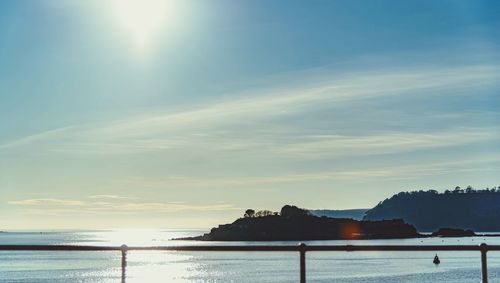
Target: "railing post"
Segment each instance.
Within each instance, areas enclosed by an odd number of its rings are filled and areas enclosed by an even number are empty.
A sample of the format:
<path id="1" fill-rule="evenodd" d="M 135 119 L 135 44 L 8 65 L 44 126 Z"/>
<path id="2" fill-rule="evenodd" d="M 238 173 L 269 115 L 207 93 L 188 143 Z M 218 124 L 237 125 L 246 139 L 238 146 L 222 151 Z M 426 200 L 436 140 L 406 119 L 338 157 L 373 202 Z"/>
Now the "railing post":
<path id="1" fill-rule="evenodd" d="M 126 271 L 127 259 L 126 261 L 127 252 L 128 248 L 127 245 L 122 245 L 121 248 L 121 265 L 122 269 L 121 278 L 122 278 L 121 283 L 125 283 L 126 281 Z"/>
<path id="2" fill-rule="evenodd" d="M 306 252 L 306 244 L 302 243 L 299 245 L 300 259 L 300 283 L 306 283 L 306 256 L 305 258 Z"/>
<path id="3" fill-rule="evenodd" d="M 487 263 L 487 254 L 488 248 L 487 244 L 483 243 L 480 245 L 481 249 L 481 257 L 482 275 L 482 283 L 488 283 Z"/>

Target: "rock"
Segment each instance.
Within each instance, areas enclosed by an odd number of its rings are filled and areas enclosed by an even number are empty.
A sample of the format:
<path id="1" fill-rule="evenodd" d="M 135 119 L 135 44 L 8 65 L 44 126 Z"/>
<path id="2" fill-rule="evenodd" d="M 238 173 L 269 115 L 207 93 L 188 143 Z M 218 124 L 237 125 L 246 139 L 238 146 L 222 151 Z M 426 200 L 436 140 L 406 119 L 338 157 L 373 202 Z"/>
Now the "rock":
<path id="1" fill-rule="evenodd" d="M 441 228 L 437 231 L 432 233 L 431 236 L 434 237 L 469 237 L 476 236 L 476 234 L 471 230 L 467 230 L 455 228 Z"/>

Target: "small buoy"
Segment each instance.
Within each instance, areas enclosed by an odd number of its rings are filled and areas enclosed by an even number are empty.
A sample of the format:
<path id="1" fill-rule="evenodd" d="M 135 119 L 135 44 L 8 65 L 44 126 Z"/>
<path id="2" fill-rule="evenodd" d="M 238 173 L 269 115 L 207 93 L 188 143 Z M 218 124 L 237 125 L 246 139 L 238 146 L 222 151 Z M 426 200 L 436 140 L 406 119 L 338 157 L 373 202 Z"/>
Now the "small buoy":
<path id="1" fill-rule="evenodd" d="M 434 258 L 433 263 L 437 265 L 440 264 L 440 260 L 438 256 L 437 257 L 437 253 Z"/>

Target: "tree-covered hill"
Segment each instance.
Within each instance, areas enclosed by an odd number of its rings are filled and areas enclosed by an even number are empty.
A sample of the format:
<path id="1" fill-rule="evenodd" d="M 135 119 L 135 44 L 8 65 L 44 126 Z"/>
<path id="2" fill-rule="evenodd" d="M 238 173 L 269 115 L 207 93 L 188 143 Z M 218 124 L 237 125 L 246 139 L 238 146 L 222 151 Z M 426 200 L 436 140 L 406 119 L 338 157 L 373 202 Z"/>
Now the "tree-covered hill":
<path id="1" fill-rule="evenodd" d="M 476 231 L 500 231 L 500 188 L 487 189 L 483 190 L 475 190 L 470 186 L 463 191 L 460 187 L 440 193 L 434 190 L 424 191 L 401 192 L 381 202 L 373 208 L 367 211 L 364 220 L 403 219 L 408 223 L 412 224 L 420 231 L 433 231 L 443 227 L 469 229 Z"/>

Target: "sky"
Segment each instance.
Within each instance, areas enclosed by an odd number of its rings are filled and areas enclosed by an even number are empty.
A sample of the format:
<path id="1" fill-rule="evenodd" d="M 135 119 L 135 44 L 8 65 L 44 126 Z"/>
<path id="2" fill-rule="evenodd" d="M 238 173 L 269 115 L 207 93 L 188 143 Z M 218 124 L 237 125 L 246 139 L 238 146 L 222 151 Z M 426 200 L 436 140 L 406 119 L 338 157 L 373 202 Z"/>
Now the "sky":
<path id="1" fill-rule="evenodd" d="M 28 1 L 0 0 L 0 229 L 20 229 L 207 228 L 234 220 L 247 208 L 279 210 L 285 204 L 324 209 L 370 208 L 399 191 L 426 189 L 446 190 L 457 186 L 482 188 L 500 186 L 500 1 L 393 1 L 260 0 L 244 1 L 222 0 L 150 0 Z"/>

